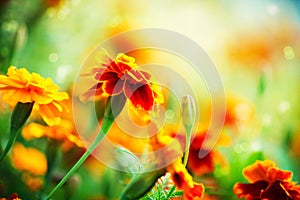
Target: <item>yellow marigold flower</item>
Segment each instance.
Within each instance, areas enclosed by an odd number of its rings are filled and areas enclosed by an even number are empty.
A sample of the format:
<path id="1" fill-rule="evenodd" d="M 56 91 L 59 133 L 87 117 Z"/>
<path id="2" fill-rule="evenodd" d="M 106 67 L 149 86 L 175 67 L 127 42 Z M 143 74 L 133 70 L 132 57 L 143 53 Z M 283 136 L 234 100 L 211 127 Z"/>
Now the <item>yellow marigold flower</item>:
<path id="1" fill-rule="evenodd" d="M 11 161 L 12 159 L 12 164 L 15 168 L 19 170 L 26 171 L 34 175 L 43 175 L 46 173 L 47 169 L 47 160 L 45 155 L 37 149 L 29 147 L 29 148 L 24 147 L 21 143 L 16 143 L 13 148 Z"/>
<path id="2" fill-rule="evenodd" d="M 14 106 L 17 102 L 25 103 L 29 103 L 34 102 L 36 107 L 39 111 L 43 119 L 47 124 L 52 125 L 59 121 L 61 113 L 66 108 L 61 101 L 65 100 L 69 98 L 67 93 L 57 91 L 59 90 L 58 86 L 54 84 L 50 78 L 44 78 L 36 73 L 30 73 L 24 68 L 18 69 L 12 66 L 8 70 L 7 75 L 0 75 L 0 90 L 3 94 L 3 100 L 9 104 Z"/>

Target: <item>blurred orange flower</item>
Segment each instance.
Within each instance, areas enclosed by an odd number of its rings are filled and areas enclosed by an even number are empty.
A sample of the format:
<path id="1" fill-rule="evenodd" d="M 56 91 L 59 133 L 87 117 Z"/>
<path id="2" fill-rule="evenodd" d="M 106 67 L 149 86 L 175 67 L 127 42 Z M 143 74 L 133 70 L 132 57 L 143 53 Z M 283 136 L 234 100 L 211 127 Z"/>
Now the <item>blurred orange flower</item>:
<path id="1" fill-rule="evenodd" d="M 134 153 L 143 153 L 143 152 L 151 150 L 148 144 L 148 139 L 144 138 L 137 138 L 125 132 L 116 124 L 114 124 L 111 129 L 107 135 L 107 137 L 112 143 L 116 145 L 120 145 L 124 147 Z"/>
<path id="2" fill-rule="evenodd" d="M 268 63 L 273 63 L 279 59 L 285 58 L 285 47 L 291 44 L 293 45 L 293 50 L 295 54 L 295 57 L 299 55 L 299 31 L 298 26 L 294 24 L 291 20 L 287 21 L 284 19 L 275 26 L 265 26 L 268 27 L 266 31 L 250 30 L 244 30 L 240 31 L 227 41 L 229 41 L 226 46 L 226 53 L 230 61 L 236 62 L 242 66 L 248 66 L 252 68 L 256 68 L 260 69 L 266 67 Z M 268 66 L 276 66 L 274 63 Z"/>
<path id="3" fill-rule="evenodd" d="M 194 200 L 202 198 L 202 197 L 204 193 L 204 188 L 203 184 L 197 183 L 194 182 L 192 177 L 188 172 L 184 165 L 182 163 L 181 159 L 179 159 L 167 167 L 167 171 L 170 173 L 173 180 L 175 184 L 178 188 L 183 190 L 183 199 L 186 200 Z"/>
<path id="4" fill-rule="evenodd" d="M 0 75 L 0 91 L 2 91 L 4 101 L 11 105 L 15 106 L 17 102 L 25 103 L 34 102 L 40 113 L 40 114 L 45 122 L 50 125 L 53 125 L 59 121 L 61 113 L 65 108 L 64 104 L 60 101 L 62 101 L 69 98 L 67 93 L 63 92 L 58 92 L 58 86 L 54 84 L 50 78 L 42 78 L 39 74 L 35 73 L 30 74 L 25 68 L 18 69 L 12 66 L 8 70 L 7 75 Z"/>
<path id="5" fill-rule="evenodd" d="M 72 121 L 61 119 L 60 122 L 51 127 L 42 125 L 37 123 L 31 123 L 23 128 L 22 132 L 22 136 L 26 139 L 29 140 L 34 138 L 38 138 L 45 137 L 57 140 L 62 142 L 62 146 L 63 150 L 67 150 L 71 147 L 76 146 L 80 147 L 84 147 L 78 135 L 77 134 L 76 130 Z"/>
<path id="6" fill-rule="evenodd" d="M 244 122 L 248 122 L 252 119 L 253 119 L 255 113 L 254 112 L 254 108 L 252 104 L 251 106 L 251 103 L 244 99 L 234 94 L 230 93 L 228 93 L 226 99 L 226 110 L 225 121 L 225 125 L 233 126 L 233 127 L 238 125 L 240 123 Z"/>
<path id="7" fill-rule="evenodd" d="M 47 169 L 47 160 L 45 155 L 37 149 L 29 147 L 28 148 L 24 147 L 21 143 L 16 143 L 13 148 L 12 152 L 12 156 L 11 161 L 12 159 L 12 164 L 15 168 L 19 170 L 28 172 L 33 175 L 43 175 L 46 173 Z"/>
<path id="8" fill-rule="evenodd" d="M 99 66 L 97 68 L 93 68 L 90 72 L 81 74 L 84 76 L 92 76 L 96 79 L 97 83 L 81 96 L 81 101 L 86 101 L 92 97 L 106 94 L 107 95 L 117 95 L 123 92 L 128 99 L 132 102 L 135 107 L 146 110 L 146 111 L 150 110 L 155 103 L 163 103 L 163 97 L 159 90 L 157 85 L 150 81 L 151 75 L 148 73 L 139 69 L 138 65 L 135 62 L 135 58 L 128 56 L 123 53 L 119 53 L 114 61 L 110 59 L 106 51 L 102 48 L 103 58 L 103 63 Z"/>
<path id="9" fill-rule="evenodd" d="M 23 175 L 22 173 L 22 179 L 29 189 L 33 191 L 36 191 L 42 188 L 44 182 L 42 181 L 44 180 L 43 177 L 39 176 L 36 176 L 28 173 L 24 173 Z"/>
<path id="10" fill-rule="evenodd" d="M 248 200 L 271 199 L 269 200 L 282 199 L 300 199 L 300 186 L 296 182 L 292 182 L 292 172 L 279 169 L 276 167 L 274 162 L 269 160 L 263 161 L 257 161 L 253 164 L 247 167 L 242 171 L 246 179 L 250 182 L 249 184 L 237 183 L 234 185 L 233 192 L 240 198 L 244 197 Z"/>

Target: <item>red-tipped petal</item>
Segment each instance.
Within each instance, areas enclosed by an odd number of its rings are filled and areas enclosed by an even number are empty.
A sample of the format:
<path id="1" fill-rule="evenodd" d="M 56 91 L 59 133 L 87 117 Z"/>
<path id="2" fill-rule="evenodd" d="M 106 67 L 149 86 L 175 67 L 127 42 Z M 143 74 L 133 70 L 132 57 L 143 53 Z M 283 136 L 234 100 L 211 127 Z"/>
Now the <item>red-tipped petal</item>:
<path id="1" fill-rule="evenodd" d="M 238 183 L 234 185 L 233 191 L 239 198 L 244 197 L 249 197 L 246 199 L 260 199 L 260 197 L 261 191 L 268 187 L 269 183 L 266 181 L 258 181 L 252 184 L 246 184 Z"/>
<path id="2" fill-rule="evenodd" d="M 114 95 L 119 94 L 122 92 L 124 84 L 124 81 L 123 80 L 118 78 L 113 78 L 115 79 L 112 79 L 108 81 L 104 82 L 103 86 L 103 90 L 110 95 Z"/>
<path id="3" fill-rule="evenodd" d="M 137 84 L 132 84 L 127 81 L 126 80 L 124 87 L 124 89 L 126 97 L 130 99 L 134 106 L 138 108 L 140 107 L 147 111 L 151 109 L 154 101 L 151 88 L 146 84 L 138 86 Z"/>

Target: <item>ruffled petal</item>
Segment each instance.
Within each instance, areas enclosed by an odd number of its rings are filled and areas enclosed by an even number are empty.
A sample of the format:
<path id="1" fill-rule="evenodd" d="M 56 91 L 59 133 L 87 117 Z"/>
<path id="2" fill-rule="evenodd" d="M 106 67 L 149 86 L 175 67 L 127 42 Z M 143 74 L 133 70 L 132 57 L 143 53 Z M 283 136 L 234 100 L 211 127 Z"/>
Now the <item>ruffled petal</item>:
<path id="1" fill-rule="evenodd" d="M 83 94 L 79 96 L 80 100 L 80 101 L 85 102 L 89 100 L 89 99 L 96 98 L 102 96 L 104 92 L 102 88 L 103 83 L 99 83 L 93 86 L 84 93 Z"/>
<path id="2" fill-rule="evenodd" d="M 237 198 L 247 197 L 247 199 L 257 199 L 259 200 L 260 198 L 261 191 L 268 187 L 269 183 L 266 181 L 258 181 L 252 184 L 246 184 L 238 183 L 234 185 L 233 190 L 234 194 L 235 194 L 239 197 Z"/>
<path id="3" fill-rule="evenodd" d="M 278 180 L 286 182 L 288 182 L 292 181 L 292 179 L 293 173 L 289 171 L 283 170 L 277 169 L 279 168 L 272 168 L 274 167 L 270 168 L 269 169 L 267 173 L 267 177 L 268 176 L 270 180 Z"/>
<path id="4" fill-rule="evenodd" d="M 118 78 L 116 78 L 105 82 L 104 83 L 102 87 L 105 92 L 110 95 L 115 95 L 120 94 L 123 90 L 124 85 L 124 81 Z"/>
<path id="5" fill-rule="evenodd" d="M 60 113 L 58 109 L 53 103 L 49 103 L 51 104 L 39 105 L 40 114 L 45 122 L 50 126 L 52 126 L 60 121 L 61 111 Z"/>
<path id="6" fill-rule="evenodd" d="M 126 80 L 124 87 L 125 92 L 125 96 L 130 99 L 133 105 L 138 108 L 144 109 L 144 110 L 148 111 L 152 108 L 154 101 L 151 88 L 147 84 L 141 85 L 136 85 L 132 84 L 127 81 Z"/>
<path id="7" fill-rule="evenodd" d="M 267 177 L 267 172 L 270 167 L 275 167 L 275 163 L 274 162 L 269 160 L 264 160 L 266 161 L 256 161 L 254 164 L 250 165 L 243 170 L 243 173 L 246 179 L 251 183 L 262 180 L 269 181 L 269 177 Z"/>

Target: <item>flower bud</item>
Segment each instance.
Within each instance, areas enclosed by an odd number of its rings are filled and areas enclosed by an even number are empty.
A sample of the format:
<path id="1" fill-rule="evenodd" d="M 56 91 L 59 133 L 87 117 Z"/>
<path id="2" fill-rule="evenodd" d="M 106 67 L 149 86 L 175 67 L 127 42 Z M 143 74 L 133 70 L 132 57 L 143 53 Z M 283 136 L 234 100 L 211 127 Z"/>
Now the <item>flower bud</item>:
<path id="1" fill-rule="evenodd" d="M 192 96 L 188 95 L 185 95 L 182 99 L 182 121 L 185 128 L 187 132 L 190 132 L 194 124 L 196 115 L 196 107 L 195 102 Z"/>
<path id="2" fill-rule="evenodd" d="M 0 161 L 4 159 L 4 158 L 7 154 L 13 145 L 18 135 L 19 131 L 25 123 L 31 114 L 34 103 L 35 102 L 28 103 L 24 103 L 18 102 L 15 107 L 12 114 L 10 128 L 10 137 L 6 146 L 0 158 Z"/>

